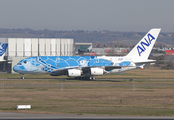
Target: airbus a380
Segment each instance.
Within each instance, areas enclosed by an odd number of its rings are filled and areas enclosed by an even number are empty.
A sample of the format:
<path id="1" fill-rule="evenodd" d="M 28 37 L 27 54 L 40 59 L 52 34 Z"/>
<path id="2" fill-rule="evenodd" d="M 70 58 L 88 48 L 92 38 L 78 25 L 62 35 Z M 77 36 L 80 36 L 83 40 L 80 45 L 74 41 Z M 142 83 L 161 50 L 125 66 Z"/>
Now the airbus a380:
<path id="1" fill-rule="evenodd" d="M 161 29 L 156 28 L 158 29 L 151 29 L 139 42 L 126 56 L 73 56 L 42 56 L 30 57 L 22 60 L 18 63 L 13 68 L 14 71 L 19 73 L 22 74 L 22 79 L 24 79 L 24 74 L 49 73 L 48 74 L 55 76 L 66 75 L 69 77 L 74 77 L 80 79 L 95 79 L 94 75 L 95 76 L 98 76 L 106 74 L 123 72 L 126 71 L 138 68 L 142 68 L 149 65 L 154 64 L 155 60 L 152 60 L 148 59 L 149 56 L 152 49 L 161 30 Z"/>

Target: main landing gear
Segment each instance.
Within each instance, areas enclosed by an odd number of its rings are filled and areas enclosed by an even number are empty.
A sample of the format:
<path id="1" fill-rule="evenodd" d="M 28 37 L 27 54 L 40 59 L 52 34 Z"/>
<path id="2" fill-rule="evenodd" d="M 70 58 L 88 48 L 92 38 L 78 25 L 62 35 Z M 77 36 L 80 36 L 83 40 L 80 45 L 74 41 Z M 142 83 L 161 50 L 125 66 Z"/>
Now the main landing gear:
<path id="1" fill-rule="evenodd" d="M 95 80 L 95 77 L 75 77 L 75 79 L 82 80 Z"/>
<path id="2" fill-rule="evenodd" d="M 23 73 L 21 79 L 25 79 L 25 77 Z"/>

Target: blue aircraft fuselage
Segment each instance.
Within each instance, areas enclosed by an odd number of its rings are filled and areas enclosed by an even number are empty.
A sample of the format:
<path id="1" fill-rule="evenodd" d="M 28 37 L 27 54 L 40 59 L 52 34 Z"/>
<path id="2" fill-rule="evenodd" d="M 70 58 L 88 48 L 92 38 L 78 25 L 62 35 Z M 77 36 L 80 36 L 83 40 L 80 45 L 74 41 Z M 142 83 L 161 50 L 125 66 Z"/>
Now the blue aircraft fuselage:
<path id="1" fill-rule="evenodd" d="M 27 74 L 36 73 L 46 73 L 46 72 L 50 73 L 54 73 L 53 70 L 58 69 L 77 67 L 97 66 L 99 67 L 102 66 L 112 66 L 113 64 L 114 63 L 109 60 L 98 58 L 95 56 L 39 56 L 37 57 L 31 57 L 21 60 L 18 64 L 14 66 L 13 70 L 19 73 L 24 74 L 29 73 Z"/>

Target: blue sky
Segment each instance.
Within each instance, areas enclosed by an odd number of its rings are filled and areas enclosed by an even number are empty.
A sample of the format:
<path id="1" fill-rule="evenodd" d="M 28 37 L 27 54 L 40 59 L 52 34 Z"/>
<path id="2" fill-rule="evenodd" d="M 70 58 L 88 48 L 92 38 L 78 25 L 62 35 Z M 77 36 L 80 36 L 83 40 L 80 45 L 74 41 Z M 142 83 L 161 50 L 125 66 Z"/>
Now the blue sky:
<path id="1" fill-rule="evenodd" d="M 41 30 L 45 29 L 54 30 L 95 30 L 99 31 L 103 30 L 120 31 L 135 31 L 146 32 L 153 28 L 162 28 L 162 32 L 174 32 L 174 12 L 173 14 L 174 8 L 174 0 L 0 0 L 0 28 L 7 28 L 11 29 L 16 28 L 30 28 L 36 30 Z"/>

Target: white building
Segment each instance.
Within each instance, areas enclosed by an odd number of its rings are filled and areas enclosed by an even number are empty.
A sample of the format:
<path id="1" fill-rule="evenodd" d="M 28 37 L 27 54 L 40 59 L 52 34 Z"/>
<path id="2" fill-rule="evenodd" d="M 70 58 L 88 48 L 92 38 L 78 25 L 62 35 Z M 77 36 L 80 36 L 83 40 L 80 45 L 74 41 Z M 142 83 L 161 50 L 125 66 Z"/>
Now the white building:
<path id="1" fill-rule="evenodd" d="M 12 62 L 5 63 L 7 67 L 8 70 L 6 71 L 9 73 L 13 72 L 12 71 L 13 66 L 22 59 L 27 58 L 25 57 L 40 56 L 72 56 L 74 53 L 74 47 L 73 49 L 74 44 L 74 40 L 71 38 L 0 38 L 0 42 L 3 43 L 8 43 L 8 47 L 6 52 L 5 55 L 5 59 L 9 61 L 10 59 Z"/>

